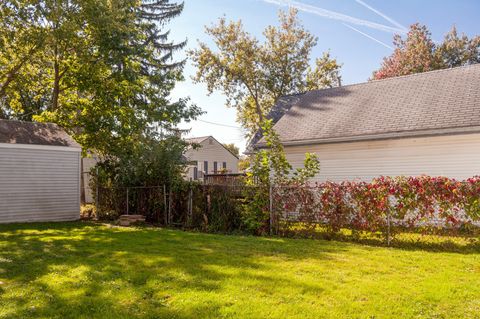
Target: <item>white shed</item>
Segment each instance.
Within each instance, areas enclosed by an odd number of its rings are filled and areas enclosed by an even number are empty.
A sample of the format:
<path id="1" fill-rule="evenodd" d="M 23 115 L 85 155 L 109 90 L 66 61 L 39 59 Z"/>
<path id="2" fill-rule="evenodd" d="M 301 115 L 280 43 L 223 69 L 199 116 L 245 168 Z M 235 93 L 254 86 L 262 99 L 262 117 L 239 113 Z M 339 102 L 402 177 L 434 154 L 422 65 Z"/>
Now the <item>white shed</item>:
<path id="1" fill-rule="evenodd" d="M 63 130 L 54 124 L 37 123 L 17 121 L 0 120 L 0 223 L 46 221 L 66 221 L 79 219 L 80 211 L 80 169 L 81 147 Z"/>

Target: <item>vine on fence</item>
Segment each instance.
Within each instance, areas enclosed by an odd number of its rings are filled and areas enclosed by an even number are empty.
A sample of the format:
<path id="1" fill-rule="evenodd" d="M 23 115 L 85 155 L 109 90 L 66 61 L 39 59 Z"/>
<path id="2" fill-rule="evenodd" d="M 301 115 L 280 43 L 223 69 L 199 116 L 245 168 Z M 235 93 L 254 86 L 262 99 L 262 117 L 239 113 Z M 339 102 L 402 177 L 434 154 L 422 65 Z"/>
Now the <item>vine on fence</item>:
<path id="1" fill-rule="evenodd" d="M 282 234 L 294 232 L 314 232 L 319 224 L 327 233 L 335 233 L 345 229 L 357 231 L 379 232 L 389 238 L 397 232 L 404 230 L 421 230 L 426 233 L 433 233 L 439 230 L 456 231 L 460 229 L 467 229 L 480 221 L 480 177 L 476 176 L 463 181 L 459 181 L 445 177 L 432 177 L 428 176 L 412 177 L 381 177 L 374 179 L 371 183 L 357 181 L 337 183 L 329 182 L 311 185 L 280 185 L 274 188 L 273 199 L 277 230 Z"/>
<path id="2" fill-rule="evenodd" d="M 319 172 L 320 168 L 319 160 L 315 154 L 309 153 L 305 154 L 304 164 L 302 168 L 293 169 L 286 157 L 283 146 L 278 135 L 273 128 L 272 120 L 268 120 L 263 123 L 262 127 L 263 137 L 265 141 L 266 148 L 257 151 L 252 158 L 249 172 L 247 173 L 246 186 L 255 186 L 254 192 L 247 188 L 245 194 L 245 203 L 243 206 L 242 219 L 245 230 L 255 234 L 267 234 L 271 229 L 272 217 L 270 213 L 270 201 L 271 203 L 270 190 L 272 185 L 281 184 L 285 185 L 292 184 L 302 185 L 310 178 L 314 176 Z"/>

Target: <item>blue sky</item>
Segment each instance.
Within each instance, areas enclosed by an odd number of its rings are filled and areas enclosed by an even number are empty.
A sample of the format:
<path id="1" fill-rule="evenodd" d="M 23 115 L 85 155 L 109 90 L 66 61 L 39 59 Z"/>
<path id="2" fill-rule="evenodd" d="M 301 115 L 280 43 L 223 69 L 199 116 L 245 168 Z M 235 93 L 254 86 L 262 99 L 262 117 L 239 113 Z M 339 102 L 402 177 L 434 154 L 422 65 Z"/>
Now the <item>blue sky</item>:
<path id="1" fill-rule="evenodd" d="M 305 27 L 318 38 L 318 44 L 312 52 L 312 58 L 320 56 L 327 50 L 343 65 L 341 72 L 344 85 L 366 81 L 374 70 L 378 68 L 383 58 L 391 53 L 393 32 L 402 32 L 402 28 L 417 22 L 427 25 L 435 41 L 440 41 L 455 23 L 459 32 L 463 32 L 470 36 L 480 33 L 480 0 L 404 0 L 400 1 L 386 0 L 185 0 L 185 11 L 169 25 L 173 40 L 188 40 L 188 48 L 196 48 L 198 40 L 211 44 L 210 40 L 204 33 L 204 26 L 214 23 L 223 16 L 230 20 L 242 20 L 246 30 L 261 39 L 264 28 L 269 25 L 276 25 L 278 11 L 287 9 L 289 5 L 299 8 L 299 15 Z M 213 135 L 220 141 L 226 143 L 234 143 L 243 150 L 246 143 L 242 131 L 237 122 L 235 109 L 229 109 L 224 106 L 225 97 L 217 92 L 208 97 L 206 87 L 201 84 L 193 84 L 190 77 L 195 73 L 194 67 L 188 61 L 185 70 L 186 81 L 179 84 L 173 93 L 173 98 L 189 96 L 191 100 L 206 112 L 198 121 L 181 124 L 182 128 L 191 129 L 189 136 Z M 218 123 L 222 125 L 211 124 L 206 122 Z M 181 58 L 182 53 L 176 57 Z"/>

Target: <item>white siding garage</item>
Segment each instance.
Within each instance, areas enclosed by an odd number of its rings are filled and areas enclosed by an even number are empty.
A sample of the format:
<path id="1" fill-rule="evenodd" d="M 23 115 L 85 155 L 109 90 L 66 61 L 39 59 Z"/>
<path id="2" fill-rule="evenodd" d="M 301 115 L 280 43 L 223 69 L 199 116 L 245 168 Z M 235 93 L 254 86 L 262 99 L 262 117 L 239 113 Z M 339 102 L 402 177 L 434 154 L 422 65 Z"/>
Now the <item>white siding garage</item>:
<path id="1" fill-rule="evenodd" d="M 63 221 L 79 219 L 80 201 L 80 156 L 81 148 L 62 130 L 55 125 L 14 121 L 0 120 L 0 223 L 44 221 Z"/>
<path id="2" fill-rule="evenodd" d="M 302 167 L 306 152 L 317 154 L 321 166 L 320 173 L 312 180 L 317 182 L 330 181 L 339 182 L 347 180 L 359 180 L 368 181 L 381 175 L 390 176 L 397 176 L 401 175 L 412 176 L 428 175 L 433 176 L 446 176 L 461 180 L 480 174 L 480 134 L 471 134 L 395 139 L 344 143 L 322 144 L 303 146 L 286 146 L 285 150 L 287 158 L 294 168 Z"/>
<path id="3" fill-rule="evenodd" d="M 285 148 L 287 159 L 296 167 L 302 166 L 305 152 L 317 153 L 320 162 L 320 173 L 315 177 L 316 181 L 339 181 L 359 179 L 368 181 L 377 176 L 419 175 L 444 176 L 461 179 L 480 174 L 480 64 L 422 73 L 314 91 L 280 98 L 268 117 L 275 122 L 274 128 Z M 259 131 L 251 142 L 250 149 L 266 147 L 265 140 Z"/>

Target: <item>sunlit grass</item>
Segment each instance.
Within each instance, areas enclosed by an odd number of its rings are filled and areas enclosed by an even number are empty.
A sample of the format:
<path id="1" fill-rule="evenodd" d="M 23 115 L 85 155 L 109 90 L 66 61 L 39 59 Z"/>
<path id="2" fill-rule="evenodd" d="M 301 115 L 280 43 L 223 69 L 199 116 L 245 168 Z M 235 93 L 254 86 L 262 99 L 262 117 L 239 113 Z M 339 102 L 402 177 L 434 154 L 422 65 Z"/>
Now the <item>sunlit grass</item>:
<path id="1" fill-rule="evenodd" d="M 211 235 L 170 230 L 142 228 L 120 228 L 81 223 L 62 223 L 58 224 L 0 225 L 0 318 L 480 318 L 480 251 L 477 246 L 460 246 L 442 251 L 410 247 L 390 248 L 332 241 Z"/>

